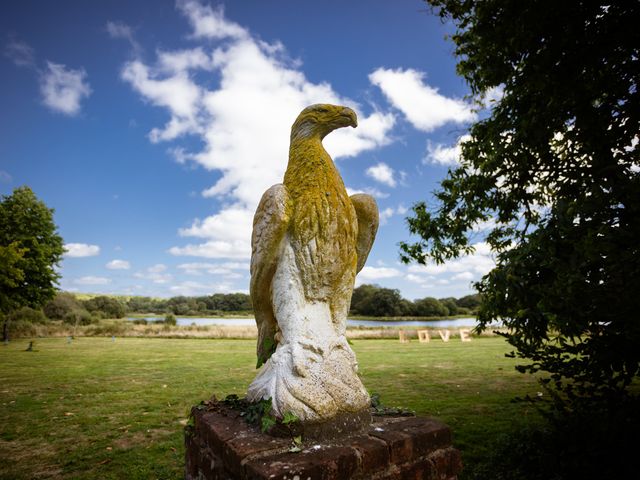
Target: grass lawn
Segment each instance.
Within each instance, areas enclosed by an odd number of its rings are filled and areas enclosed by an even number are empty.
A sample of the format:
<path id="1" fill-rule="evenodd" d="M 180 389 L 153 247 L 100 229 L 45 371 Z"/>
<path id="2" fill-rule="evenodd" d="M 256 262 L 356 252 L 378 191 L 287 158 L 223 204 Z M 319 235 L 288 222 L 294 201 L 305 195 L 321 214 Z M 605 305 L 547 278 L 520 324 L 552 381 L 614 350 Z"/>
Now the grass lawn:
<path id="1" fill-rule="evenodd" d="M 184 453 L 182 429 L 190 407 L 215 393 L 219 398 L 231 393 L 242 395 L 255 374 L 254 340 L 119 338 L 79 338 L 68 344 L 65 338 L 37 339 L 34 352 L 26 352 L 27 341 L 18 340 L 0 348 L 0 479 L 50 478 L 117 479 L 182 478 Z M 536 413 L 529 406 L 509 402 L 515 395 L 534 394 L 539 389 L 535 380 L 514 371 L 515 360 L 503 357 L 510 347 L 500 337 L 487 337 L 464 343 L 460 341 L 400 344 L 397 340 L 354 340 L 354 346 L 365 385 L 370 391 L 380 393 L 384 405 L 410 407 L 418 414 L 439 417 L 453 428 L 455 445 L 462 450 L 465 463 L 471 464 L 486 452 L 487 442 L 504 430 L 521 423 L 536 421 Z"/>

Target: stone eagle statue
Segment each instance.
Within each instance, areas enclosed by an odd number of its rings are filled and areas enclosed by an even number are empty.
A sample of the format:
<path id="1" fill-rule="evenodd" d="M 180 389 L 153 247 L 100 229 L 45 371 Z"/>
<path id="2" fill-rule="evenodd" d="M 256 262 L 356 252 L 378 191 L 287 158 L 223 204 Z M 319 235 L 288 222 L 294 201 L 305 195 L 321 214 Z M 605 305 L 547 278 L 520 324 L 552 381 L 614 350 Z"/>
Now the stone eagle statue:
<path id="1" fill-rule="evenodd" d="M 264 364 L 248 390 L 248 400 L 255 401 L 271 398 L 274 412 L 279 417 L 290 411 L 303 422 L 318 422 L 330 419 L 337 415 L 361 412 L 369 407 L 369 396 L 357 374 L 356 358 L 346 339 L 346 321 L 356 274 L 363 267 L 372 246 L 379 222 L 377 205 L 371 196 L 363 194 L 348 195 L 340 174 L 322 144 L 323 137 L 339 127 L 357 127 L 356 113 L 350 108 L 327 104 L 317 104 L 305 108 L 296 119 L 291 130 L 289 160 L 283 183 L 272 186 L 263 194 L 253 221 L 250 291 L 258 329 L 258 367 Z"/>

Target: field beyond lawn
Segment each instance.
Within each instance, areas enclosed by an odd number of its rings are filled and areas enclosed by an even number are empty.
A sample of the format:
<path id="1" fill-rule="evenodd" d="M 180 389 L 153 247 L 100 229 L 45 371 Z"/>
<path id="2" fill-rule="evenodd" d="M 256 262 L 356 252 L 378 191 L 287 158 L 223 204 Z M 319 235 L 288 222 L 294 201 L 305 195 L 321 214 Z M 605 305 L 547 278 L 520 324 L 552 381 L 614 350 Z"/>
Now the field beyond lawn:
<path id="1" fill-rule="evenodd" d="M 0 479 L 56 478 L 91 479 L 183 479 L 183 429 L 190 407 L 214 394 L 220 399 L 232 392 L 242 396 L 255 374 L 255 340 L 126 338 L 78 338 L 69 344 L 65 338 L 37 339 L 33 352 L 27 352 L 28 341 L 18 340 L 0 348 Z M 455 445 L 463 452 L 463 461 L 470 466 L 485 454 L 488 442 L 503 431 L 539 420 L 535 411 L 524 403 L 511 403 L 513 396 L 535 395 L 539 388 L 535 378 L 514 371 L 515 360 L 503 356 L 510 349 L 501 337 L 486 337 L 463 343 L 459 341 L 400 344 L 397 340 L 353 340 L 353 347 L 357 355 L 363 380 L 369 391 L 379 393 L 384 405 L 411 408 L 418 414 L 438 417 L 452 427 Z"/>

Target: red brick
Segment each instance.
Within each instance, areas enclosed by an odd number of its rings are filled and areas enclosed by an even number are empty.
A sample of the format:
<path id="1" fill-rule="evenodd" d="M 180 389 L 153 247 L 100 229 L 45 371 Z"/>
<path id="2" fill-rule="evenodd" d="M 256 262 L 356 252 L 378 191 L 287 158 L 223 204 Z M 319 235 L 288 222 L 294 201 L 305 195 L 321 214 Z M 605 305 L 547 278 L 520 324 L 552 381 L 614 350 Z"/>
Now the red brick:
<path id="1" fill-rule="evenodd" d="M 310 448 L 298 453 L 278 453 L 287 449 L 292 440 L 263 434 L 256 427 L 247 425 L 239 413 L 219 404 L 209 405 L 208 410 L 193 409 L 195 423 L 190 432 L 185 432 L 185 479 L 190 480 L 198 479 L 215 480 L 291 480 L 297 475 L 302 480 L 334 480 L 351 479 L 368 480 L 373 477 L 382 480 L 409 480 L 413 479 L 454 480 L 462 468 L 459 452 L 452 447 L 450 429 L 436 420 L 414 417 L 378 418 L 367 434 L 359 434 L 349 437 L 336 438 L 330 442 L 318 442 L 321 448 Z"/>
<path id="2" fill-rule="evenodd" d="M 423 480 L 425 479 L 434 480 L 439 477 L 435 476 L 438 472 L 434 468 L 433 464 L 427 459 L 422 459 L 415 462 L 411 462 L 400 467 L 400 478 L 403 480 Z"/>
<path id="3" fill-rule="evenodd" d="M 206 443 L 215 455 L 222 457 L 224 443 L 234 437 L 249 431 L 249 427 L 239 415 L 233 415 L 226 416 L 218 412 L 210 412 L 198 411 L 194 408 L 195 432 L 196 436 Z"/>
<path id="4" fill-rule="evenodd" d="M 462 470 L 462 463 L 460 451 L 452 447 L 450 447 L 445 449 L 434 452 L 428 457 L 434 466 L 439 475 L 439 478 L 455 478 Z"/>
<path id="5" fill-rule="evenodd" d="M 348 444 L 357 451 L 359 459 L 359 466 L 358 475 L 368 474 L 383 470 L 389 466 L 389 448 L 385 442 L 377 438 L 370 436 L 353 437 L 347 440 Z"/>
<path id="6" fill-rule="evenodd" d="M 385 427 L 378 427 L 380 428 L 369 432 L 371 436 L 378 438 L 385 442 L 389 449 L 390 461 L 395 464 L 400 464 L 409 461 L 413 458 L 413 446 L 412 437 L 405 433 L 388 429 Z"/>
<path id="7" fill-rule="evenodd" d="M 264 452 L 286 448 L 291 445 L 291 439 L 272 437 L 260 432 L 256 430 L 244 433 L 229 440 L 224 444 L 222 458 L 226 468 L 231 473 L 237 478 L 241 478 L 244 469 L 242 463 L 249 456 Z"/>
<path id="8" fill-rule="evenodd" d="M 308 449 L 298 453 L 288 453 L 280 454 L 249 461 L 246 465 L 247 480 L 290 480 L 297 475 L 302 479 L 321 480 L 349 479 L 356 473 L 358 465 L 358 459 L 355 450 L 349 447 L 341 446 L 331 446 L 318 449 Z"/>
<path id="9" fill-rule="evenodd" d="M 403 432 L 411 436 L 413 450 L 412 454 L 414 458 L 420 457 L 434 451 L 451 445 L 451 431 L 446 425 L 433 419 L 418 417 L 412 417 L 389 425 L 388 428 L 393 431 Z"/>

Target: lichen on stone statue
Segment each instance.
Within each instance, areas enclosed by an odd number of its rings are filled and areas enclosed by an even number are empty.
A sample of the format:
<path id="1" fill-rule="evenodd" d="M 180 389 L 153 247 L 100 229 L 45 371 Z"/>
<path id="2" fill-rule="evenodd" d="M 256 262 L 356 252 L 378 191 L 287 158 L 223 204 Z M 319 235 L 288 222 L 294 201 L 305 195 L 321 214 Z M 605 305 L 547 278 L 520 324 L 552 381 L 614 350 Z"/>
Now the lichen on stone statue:
<path id="1" fill-rule="evenodd" d="M 287 412 L 294 413 L 302 423 L 326 422 L 351 414 L 357 415 L 368 410 L 370 402 L 369 396 L 358 375 L 356 357 L 346 339 L 346 321 L 356 274 L 364 265 L 378 228 L 378 211 L 374 198 L 364 194 L 348 195 L 340 174 L 322 144 L 323 137 L 339 127 L 357 127 L 356 113 L 350 108 L 326 104 L 318 104 L 304 108 L 292 126 L 289 159 L 283 183 L 272 186 L 264 193 L 256 212 L 253 225 L 251 269 L 251 294 L 258 330 L 258 367 L 263 366 L 249 387 L 247 397 L 251 402 L 271 398 L 275 416 L 282 417 Z"/>

